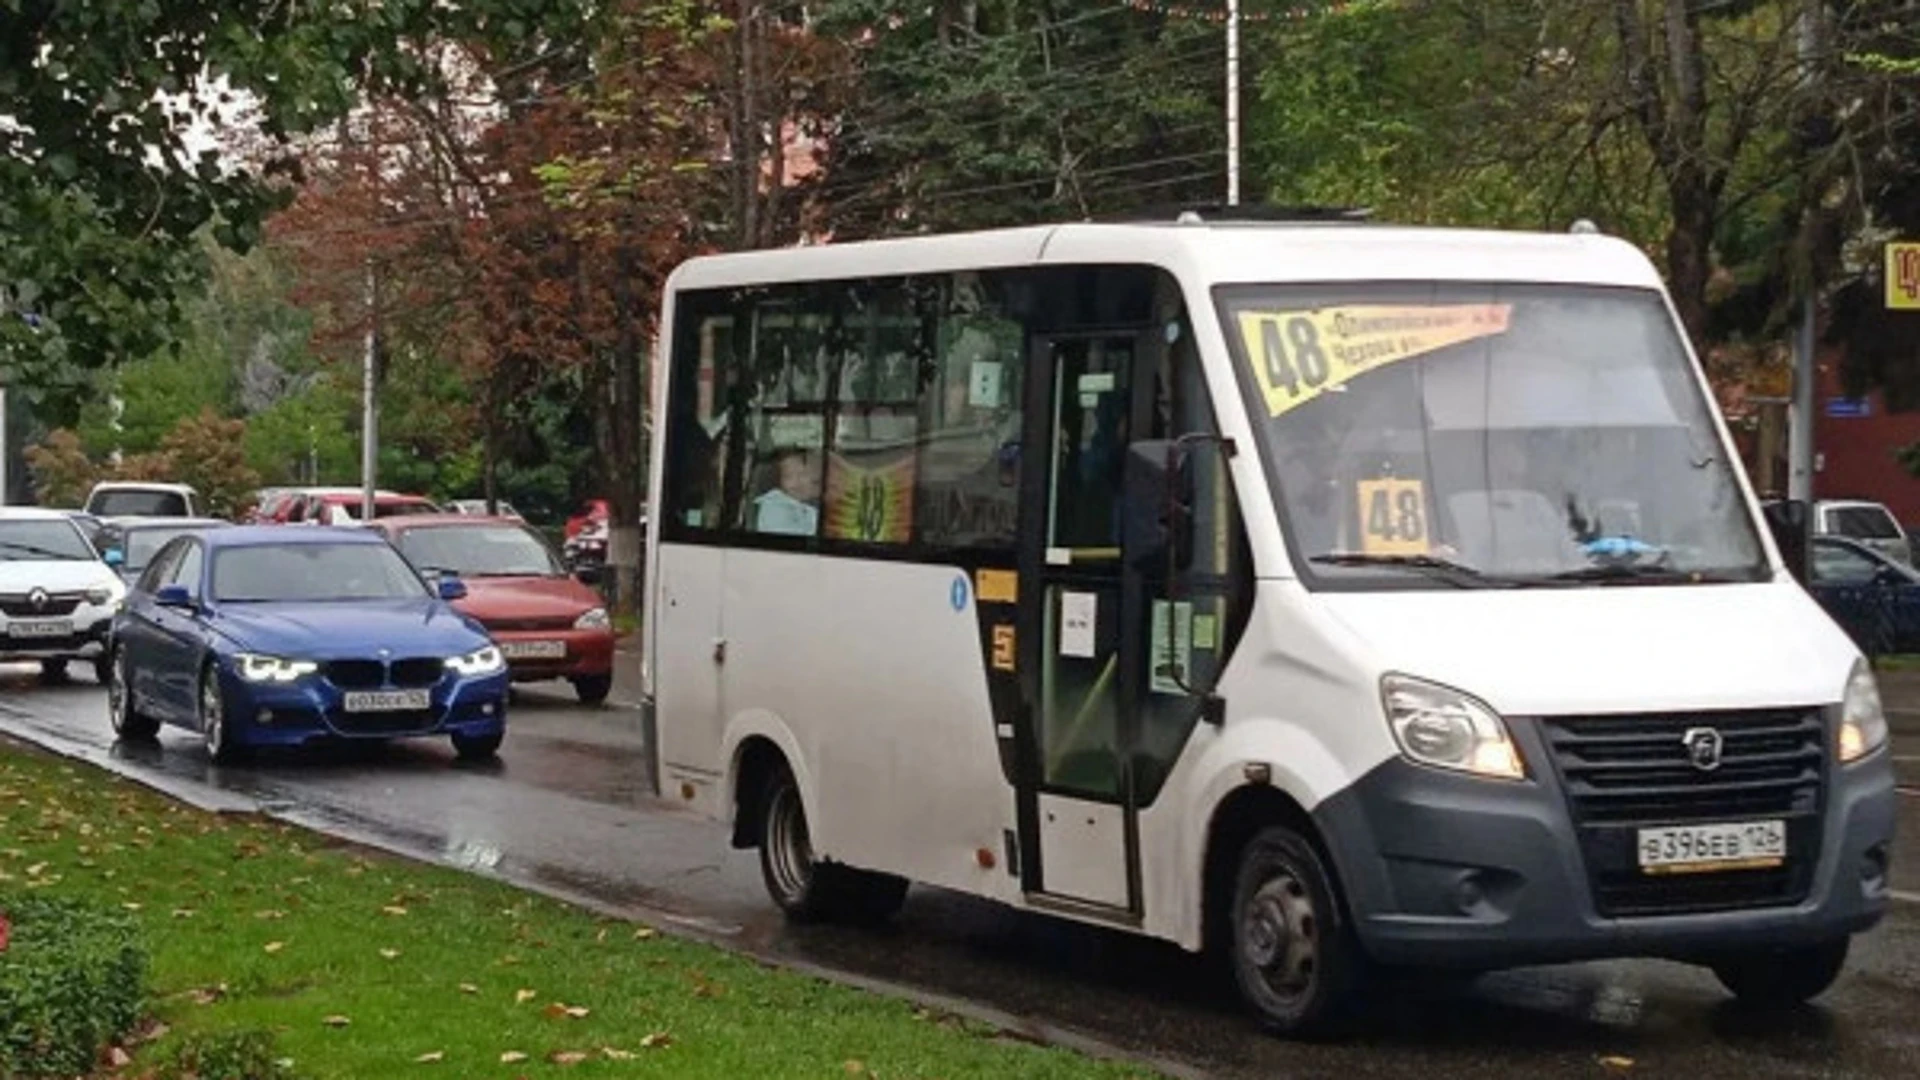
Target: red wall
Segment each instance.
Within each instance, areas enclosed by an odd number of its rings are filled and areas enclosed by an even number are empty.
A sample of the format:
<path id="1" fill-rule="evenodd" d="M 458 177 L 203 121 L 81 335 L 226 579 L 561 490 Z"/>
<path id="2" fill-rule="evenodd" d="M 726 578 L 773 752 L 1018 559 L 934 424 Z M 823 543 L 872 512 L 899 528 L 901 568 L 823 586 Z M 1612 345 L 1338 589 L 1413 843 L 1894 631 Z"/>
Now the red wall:
<path id="1" fill-rule="evenodd" d="M 1863 498 L 1885 503 L 1904 525 L 1920 525 L 1920 478 L 1906 472 L 1893 455 L 1897 447 L 1920 442 L 1920 410 L 1890 415 L 1878 393 L 1868 399 L 1869 416 L 1857 418 L 1829 417 L 1828 402 L 1843 395 L 1838 379 L 1838 354 L 1826 353 L 1820 358 L 1815 404 L 1815 437 L 1816 467 L 1814 489 L 1815 498 Z"/>

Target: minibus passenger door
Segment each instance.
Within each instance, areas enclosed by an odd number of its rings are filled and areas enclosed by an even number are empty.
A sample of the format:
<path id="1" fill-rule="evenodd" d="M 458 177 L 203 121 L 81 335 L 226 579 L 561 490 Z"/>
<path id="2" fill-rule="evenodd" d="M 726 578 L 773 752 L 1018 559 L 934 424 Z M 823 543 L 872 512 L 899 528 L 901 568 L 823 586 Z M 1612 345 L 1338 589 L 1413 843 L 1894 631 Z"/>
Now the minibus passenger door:
<path id="1" fill-rule="evenodd" d="M 1123 548 L 1123 478 L 1128 445 L 1146 410 L 1135 398 L 1136 370 L 1148 347 L 1145 335 L 1108 333 L 1039 338 L 1034 347 L 1028 391 L 1031 442 L 1047 448 L 1045 467 L 1026 470 L 1023 517 L 1040 528 L 1023 528 L 1023 577 L 1037 581 L 1039 603 L 1025 612 L 1023 671 L 1037 674 L 1019 792 L 1023 886 L 1038 904 L 1055 902 L 1106 910 L 1118 919 L 1138 911 L 1126 751 L 1134 743 L 1132 687 L 1139 686 L 1144 640 L 1138 587 L 1129 588 Z"/>

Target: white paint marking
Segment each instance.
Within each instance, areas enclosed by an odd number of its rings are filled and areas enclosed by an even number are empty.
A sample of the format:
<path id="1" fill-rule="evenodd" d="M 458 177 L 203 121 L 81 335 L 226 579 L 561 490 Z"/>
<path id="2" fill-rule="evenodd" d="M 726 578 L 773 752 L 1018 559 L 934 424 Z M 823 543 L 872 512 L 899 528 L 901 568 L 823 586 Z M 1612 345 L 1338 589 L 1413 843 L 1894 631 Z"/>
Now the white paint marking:
<path id="1" fill-rule="evenodd" d="M 1909 903 L 1920 904 L 1920 893 L 1916 893 L 1902 890 L 1890 890 L 1889 894 L 1894 900 Z"/>

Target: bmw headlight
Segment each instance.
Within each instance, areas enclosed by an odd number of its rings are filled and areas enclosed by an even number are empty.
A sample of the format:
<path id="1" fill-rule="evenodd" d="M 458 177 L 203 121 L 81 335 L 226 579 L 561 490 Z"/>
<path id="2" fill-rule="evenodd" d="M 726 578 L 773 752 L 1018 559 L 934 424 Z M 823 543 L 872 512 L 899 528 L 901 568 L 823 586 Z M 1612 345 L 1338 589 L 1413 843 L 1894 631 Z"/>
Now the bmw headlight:
<path id="1" fill-rule="evenodd" d="M 1838 758 L 1843 763 L 1855 761 L 1877 750 L 1888 739 L 1888 729 L 1876 681 L 1867 662 L 1863 659 L 1856 661 L 1846 685 L 1841 707 L 1838 731 Z"/>
<path id="2" fill-rule="evenodd" d="M 575 622 L 574 629 L 581 630 L 602 630 L 610 628 L 611 624 L 606 608 L 593 608 L 582 614 Z"/>
<path id="3" fill-rule="evenodd" d="M 446 667 L 463 677 L 473 677 L 493 674 L 505 669 L 506 663 L 503 654 L 497 646 L 489 645 L 471 653 L 461 656 L 449 658 L 445 661 Z"/>
<path id="4" fill-rule="evenodd" d="M 317 673 L 320 665 L 311 661 L 294 660 L 262 654 L 241 653 L 235 656 L 235 667 L 240 676 L 248 682 L 261 683 L 291 683 L 305 676 Z"/>
<path id="5" fill-rule="evenodd" d="M 1501 718 L 1487 705 L 1457 690 L 1400 675 L 1387 675 L 1382 682 L 1384 705 L 1390 728 L 1403 756 L 1415 763 L 1493 778 L 1522 780 L 1526 775 L 1525 765 Z"/>

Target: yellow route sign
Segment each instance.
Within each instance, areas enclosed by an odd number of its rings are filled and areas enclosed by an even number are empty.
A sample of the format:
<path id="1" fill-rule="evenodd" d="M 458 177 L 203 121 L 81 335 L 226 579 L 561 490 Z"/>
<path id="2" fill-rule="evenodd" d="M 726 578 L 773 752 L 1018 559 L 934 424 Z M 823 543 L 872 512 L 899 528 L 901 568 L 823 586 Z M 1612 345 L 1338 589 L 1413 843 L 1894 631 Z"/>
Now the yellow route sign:
<path id="1" fill-rule="evenodd" d="M 1920 310 L 1920 242 L 1891 242 L 1886 245 L 1886 306 L 1893 310 Z"/>
<path id="2" fill-rule="evenodd" d="M 1461 304 L 1416 306 L 1359 305 L 1295 311 L 1245 311 L 1237 316 L 1243 342 L 1271 416 L 1277 417 L 1360 374 L 1461 343 L 1505 333 L 1510 323 L 1511 304 Z"/>
<path id="3" fill-rule="evenodd" d="M 1362 525 L 1362 551 L 1368 554 L 1407 555 L 1427 554 L 1430 549 L 1424 486 L 1420 479 L 1377 478 L 1359 481 L 1356 487 L 1356 502 Z"/>

